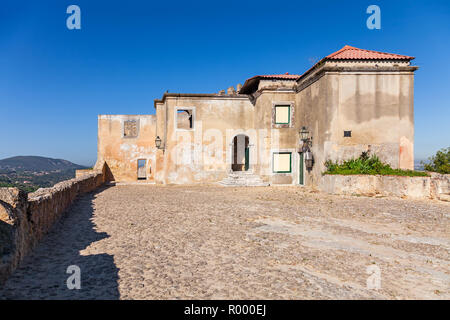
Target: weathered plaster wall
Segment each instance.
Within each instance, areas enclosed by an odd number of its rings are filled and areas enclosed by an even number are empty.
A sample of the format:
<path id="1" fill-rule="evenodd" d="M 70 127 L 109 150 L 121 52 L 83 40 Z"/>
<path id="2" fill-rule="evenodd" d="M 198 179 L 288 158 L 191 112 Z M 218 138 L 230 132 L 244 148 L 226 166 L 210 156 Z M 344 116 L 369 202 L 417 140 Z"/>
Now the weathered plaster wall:
<path id="1" fill-rule="evenodd" d="M 429 177 L 416 177 L 365 175 L 324 175 L 318 188 L 322 191 L 333 194 L 379 196 L 391 196 L 415 199 L 434 199 L 446 201 L 450 201 L 449 187 L 450 183 L 450 175 L 445 175 L 433 174 Z"/>
<path id="2" fill-rule="evenodd" d="M 414 138 L 413 87 L 413 74 L 391 73 L 354 73 L 345 73 L 339 75 L 338 87 L 331 88 L 338 91 L 338 120 L 332 138 L 336 152 L 332 152 L 336 159 L 341 159 L 358 156 L 362 152 L 369 148 L 385 162 L 390 164 L 393 168 L 414 169 L 413 143 Z M 352 130 L 351 138 L 344 137 L 343 130 Z"/>
<path id="3" fill-rule="evenodd" d="M 231 168 L 233 152 L 232 143 L 234 136 L 243 134 L 249 136 L 250 164 L 250 170 L 260 175 L 264 181 L 274 184 L 289 184 L 296 183 L 298 179 L 297 153 L 295 149 L 298 144 L 298 126 L 295 121 L 295 93 L 292 89 L 294 81 L 266 81 L 261 83 L 257 98 L 252 103 L 249 97 L 237 95 L 193 96 L 186 95 L 168 96 L 162 101 L 156 104 L 157 126 L 157 135 L 163 140 L 164 150 L 158 150 L 157 154 L 156 183 L 191 183 L 219 181 L 226 177 Z M 282 173 L 272 174 L 272 151 L 292 151 L 292 173 Z M 291 113 L 292 120 L 289 126 L 276 125 L 273 121 L 275 104 L 292 104 Z M 190 130 L 176 128 L 177 109 L 188 109 L 194 116 L 194 127 Z"/>
<path id="4" fill-rule="evenodd" d="M 360 156 L 361 152 L 369 150 L 374 154 L 378 155 L 382 161 L 389 163 L 394 168 L 413 169 L 414 165 L 413 149 L 414 135 L 413 90 L 413 70 L 368 70 L 369 66 L 353 63 L 356 69 L 338 65 L 335 69 L 318 71 L 307 78 L 299 81 L 296 98 L 297 116 L 299 122 L 309 127 L 313 140 L 312 150 L 315 158 L 314 168 L 306 177 L 307 184 L 318 185 L 322 173 L 325 169 L 324 164 L 326 160 L 338 161 Z M 344 137 L 344 131 L 351 131 L 351 137 Z"/>
<path id="5" fill-rule="evenodd" d="M 237 134 L 249 136 L 250 170 L 272 184 L 299 184 L 299 131 L 302 126 L 307 126 L 313 138 L 312 146 L 315 162 L 312 171 L 305 171 L 305 184 L 315 186 L 319 184 L 326 160 L 336 161 L 359 156 L 362 151 L 370 150 L 394 168 L 413 169 L 414 116 L 413 109 L 413 79 L 416 68 L 409 66 L 409 61 L 328 61 L 296 80 L 277 80 L 261 79 L 249 96 L 236 94 L 230 87 L 229 94 L 181 94 L 165 93 L 161 100 L 155 100 L 156 115 L 114 116 L 99 116 L 98 161 L 108 165 L 112 181 L 137 181 L 137 160 L 147 159 L 147 180 L 163 184 L 212 182 L 222 180 L 231 169 L 233 154 L 232 140 Z M 276 152 L 292 152 L 291 173 L 273 173 L 272 154 Z M 291 120 L 289 124 L 274 124 L 274 108 L 276 104 L 291 105 Z M 124 137 L 123 123 L 128 120 L 139 120 L 139 137 Z M 178 109 L 189 111 L 180 117 L 185 119 L 183 127 L 177 127 Z M 162 141 L 161 149 L 156 148 L 154 139 L 158 136 Z M 189 128 L 188 114 L 193 116 L 193 128 Z M 351 137 L 344 137 L 344 131 L 351 131 Z"/>
<path id="6" fill-rule="evenodd" d="M 334 102 L 337 98 L 337 92 L 330 89 L 331 86 L 336 85 L 338 80 L 337 76 L 325 75 L 296 94 L 296 121 L 301 126 L 307 126 L 310 132 L 312 139 L 312 152 L 314 156 L 315 164 L 310 172 L 305 170 L 305 185 L 317 185 L 325 168 L 324 163 L 329 156 L 328 146 L 332 140 L 332 135 L 337 118 L 337 106 Z"/>
<path id="7" fill-rule="evenodd" d="M 105 168 L 99 171 L 93 171 L 77 178 L 61 182 L 50 188 L 40 189 L 34 193 L 27 194 L 16 188 L 0 188 L 0 283 L 4 282 L 7 278 L 14 270 L 25 256 L 30 252 L 61 216 L 71 203 L 81 194 L 95 190 L 97 188 L 105 182 Z"/>
<path id="8" fill-rule="evenodd" d="M 261 79 L 258 85 L 258 90 L 262 91 L 263 90 L 276 90 L 280 88 L 291 89 L 293 89 L 295 85 L 295 81 L 289 80 L 267 80 Z"/>
<path id="9" fill-rule="evenodd" d="M 298 155 L 296 148 L 298 148 L 298 129 L 300 124 L 297 118 L 297 109 L 295 105 L 295 93 L 292 89 L 293 81 L 288 82 L 289 86 L 286 87 L 286 81 L 280 81 L 276 82 L 271 82 L 271 88 L 267 89 L 268 85 L 263 82 L 260 86 L 254 109 L 254 122 L 259 136 L 257 141 L 252 143 L 257 151 L 257 163 L 254 165 L 255 173 L 259 174 L 263 180 L 272 184 L 289 184 L 298 183 Z M 279 152 L 281 151 L 292 152 L 292 173 L 274 173 L 272 166 L 272 153 L 275 151 Z M 278 125 L 274 123 L 274 119 L 275 115 L 274 111 L 275 105 L 290 105 L 291 120 L 289 125 Z"/>
<path id="10" fill-rule="evenodd" d="M 156 119 L 155 115 L 99 115 L 98 120 L 98 149 L 97 164 L 106 163 L 109 169 L 111 177 L 108 179 L 116 181 L 137 181 L 138 161 L 141 159 L 146 160 L 146 167 L 147 181 L 154 181 L 154 177 L 156 165 L 156 153 L 157 149 L 155 145 L 156 131 Z M 138 133 L 137 137 L 124 137 L 124 122 L 129 120 L 134 120 L 138 122 Z"/>
<path id="11" fill-rule="evenodd" d="M 156 171 L 156 183 L 175 183 L 173 184 L 210 182 L 219 181 L 227 176 L 227 172 L 231 169 L 231 146 L 233 137 L 240 133 L 253 134 L 247 130 L 253 129 L 253 106 L 246 96 L 217 95 L 206 97 L 191 97 L 187 96 L 175 97 L 168 97 L 162 102 L 156 105 L 158 121 L 157 130 L 157 135 L 163 140 L 164 150 L 158 150 L 156 157 L 158 159 Z M 192 110 L 194 117 L 194 127 L 189 130 L 176 128 L 176 115 L 179 108 Z"/>

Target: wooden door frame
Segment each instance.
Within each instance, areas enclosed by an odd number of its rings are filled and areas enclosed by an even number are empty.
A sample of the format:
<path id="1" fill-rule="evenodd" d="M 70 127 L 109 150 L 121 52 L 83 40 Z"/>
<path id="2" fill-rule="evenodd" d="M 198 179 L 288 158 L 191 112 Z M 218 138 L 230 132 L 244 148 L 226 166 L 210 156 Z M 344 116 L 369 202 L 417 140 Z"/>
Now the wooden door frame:
<path id="1" fill-rule="evenodd" d="M 146 180 L 148 179 L 147 170 L 147 161 L 148 163 L 147 159 L 138 159 L 137 162 L 137 180 Z M 143 168 L 145 175 L 145 177 L 140 177 L 139 174 L 139 163 L 140 161 L 144 161 L 144 170 Z"/>

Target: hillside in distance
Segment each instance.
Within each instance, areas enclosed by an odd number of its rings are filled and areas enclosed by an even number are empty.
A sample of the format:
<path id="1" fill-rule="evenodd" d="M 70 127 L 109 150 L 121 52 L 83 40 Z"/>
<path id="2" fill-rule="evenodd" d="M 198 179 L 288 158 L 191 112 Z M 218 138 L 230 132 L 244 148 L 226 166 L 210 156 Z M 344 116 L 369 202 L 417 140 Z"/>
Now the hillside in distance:
<path id="1" fill-rule="evenodd" d="M 86 167 L 78 165 L 71 162 L 67 160 L 59 159 L 55 159 L 37 156 L 17 156 L 0 160 L 0 170 L 3 171 L 9 170 L 12 171 L 20 171 L 43 172 L 48 172 L 65 170 L 72 169 L 82 169 Z"/>
<path id="2" fill-rule="evenodd" d="M 70 179 L 75 177 L 75 170 L 80 169 L 85 169 L 86 167 L 73 163 L 67 160 L 49 158 L 37 156 L 18 156 L 0 160 L 0 187 L 17 187 L 28 192 L 32 192 L 40 188 L 50 187 L 61 181 Z"/>

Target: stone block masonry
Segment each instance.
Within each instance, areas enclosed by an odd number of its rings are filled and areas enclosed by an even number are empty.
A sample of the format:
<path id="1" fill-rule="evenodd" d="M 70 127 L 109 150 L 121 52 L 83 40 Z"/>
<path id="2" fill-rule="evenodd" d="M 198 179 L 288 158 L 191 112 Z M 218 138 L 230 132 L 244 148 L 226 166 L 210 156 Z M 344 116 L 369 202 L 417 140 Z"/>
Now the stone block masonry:
<path id="1" fill-rule="evenodd" d="M 15 269 L 23 259 L 39 242 L 49 231 L 53 225 L 62 215 L 65 211 L 79 195 L 95 190 L 105 182 L 106 170 L 105 165 L 101 170 L 92 170 L 76 177 L 77 178 L 61 182 L 50 188 L 40 189 L 33 193 L 28 194 L 16 188 L 0 188 L 0 284 L 2 284 Z"/>

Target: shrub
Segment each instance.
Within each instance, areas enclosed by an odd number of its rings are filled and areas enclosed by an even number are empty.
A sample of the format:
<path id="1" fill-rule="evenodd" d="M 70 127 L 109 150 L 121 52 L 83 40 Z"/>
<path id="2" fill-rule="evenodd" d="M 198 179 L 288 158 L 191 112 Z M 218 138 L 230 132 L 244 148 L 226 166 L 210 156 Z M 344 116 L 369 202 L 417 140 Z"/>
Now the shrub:
<path id="1" fill-rule="evenodd" d="M 433 156 L 429 158 L 429 163 L 422 163 L 424 166 L 425 170 L 445 174 L 450 174 L 450 147 L 446 148 L 444 148 L 438 151 L 437 151 L 436 155 Z"/>
<path id="2" fill-rule="evenodd" d="M 411 170 L 394 169 L 388 164 L 383 163 L 376 155 L 369 156 L 367 152 L 363 152 L 359 158 L 347 160 L 340 163 L 329 160 L 325 161 L 326 170 L 323 174 L 333 174 L 350 175 L 357 174 L 380 175 L 414 176 L 428 176 L 428 174 L 424 172 L 413 171 Z"/>

